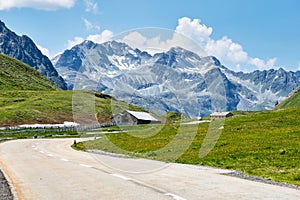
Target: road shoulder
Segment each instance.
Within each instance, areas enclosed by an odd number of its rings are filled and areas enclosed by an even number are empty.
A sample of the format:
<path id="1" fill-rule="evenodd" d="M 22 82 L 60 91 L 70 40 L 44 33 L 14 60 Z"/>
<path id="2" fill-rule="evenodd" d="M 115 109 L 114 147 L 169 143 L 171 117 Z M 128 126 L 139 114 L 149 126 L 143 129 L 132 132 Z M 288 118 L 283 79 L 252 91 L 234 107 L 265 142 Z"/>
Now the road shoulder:
<path id="1" fill-rule="evenodd" d="M 0 200 L 13 200 L 14 198 L 13 194 L 12 193 L 10 185 L 1 169 L 0 170 Z"/>

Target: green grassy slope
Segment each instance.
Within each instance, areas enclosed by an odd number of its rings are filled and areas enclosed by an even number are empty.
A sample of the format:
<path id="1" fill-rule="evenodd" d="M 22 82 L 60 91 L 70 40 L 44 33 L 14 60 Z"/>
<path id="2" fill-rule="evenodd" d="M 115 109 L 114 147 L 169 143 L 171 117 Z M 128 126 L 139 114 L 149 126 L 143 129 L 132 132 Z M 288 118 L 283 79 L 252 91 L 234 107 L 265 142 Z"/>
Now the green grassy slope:
<path id="1" fill-rule="evenodd" d="M 77 116 L 81 116 L 81 119 L 76 119 L 83 123 L 90 123 L 89 119 L 93 118 L 91 116 L 96 116 L 99 122 L 109 122 L 112 116 L 111 105 L 122 107 L 128 106 L 125 102 L 117 101 L 113 100 L 110 96 L 95 92 L 89 91 L 66 91 L 62 90 L 44 91 L 16 90 L 0 90 L 0 126 L 5 126 L 25 124 L 42 123 L 50 124 L 57 123 L 62 123 L 65 121 L 73 121 L 73 115 Z M 130 105 L 129 105 L 129 109 L 134 110 L 141 110 L 140 108 Z M 77 103 L 72 104 L 74 98 L 78 98 Z"/>
<path id="2" fill-rule="evenodd" d="M 0 102 L 0 125 L 4 126 L 21 124 L 40 123 L 59 123 L 65 121 L 72 121 L 72 110 L 71 106 L 72 92 L 70 91 L 63 91 L 59 90 L 55 91 L 40 91 L 18 90 L 13 90 L 11 91 L 1 91 Z"/>
<path id="3" fill-rule="evenodd" d="M 0 54 L 0 126 L 8 126 L 24 124 L 43 123 L 47 124 L 62 123 L 65 121 L 74 121 L 73 115 L 80 116 L 78 120 L 83 123 L 90 123 L 91 115 L 96 116 L 99 122 L 109 122 L 112 116 L 111 109 L 111 103 L 115 102 L 114 105 L 114 110 L 118 107 L 125 107 L 129 106 L 123 102 L 113 100 L 110 96 L 95 92 L 89 91 L 63 91 L 56 87 L 52 82 L 47 79 L 40 73 L 34 69 L 19 61 L 6 55 Z M 140 110 L 140 108 L 132 106 L 128 108 L 135 110 Z M 74 98 L 77 98 L 77 103 L 73 104 Z"/>
<path id="4" fill-rule="evenodd" d="M 176 161 L 180 163 L 197 164 L 240 170 L 249 175 L 260 176 L 274 180 L 293 184 L 300 185 L 300 163 L 299 165 L 300 152 L 299 148 L 300 144 L 300 117 L 299 119 L 300 108 L 291 108 L 283 110 L 255 112 L 246 112 L 238 114 L 231 118 L 226 119 L 222 133 L 214 148 L 210 151 L 208 155 L 202 158 L 199 157 L 200 149 L 208 130 L 209 123 L 204 123 L 197 125 L 181 125 L 180 130 L 185 133 L 183 140 L 175 141 L 179 144 L 175 144 L 173 149 L 169 149 L 165 152 L 159 150 L 172 141 L 176 134 L 176 124 L 171 124 L 164 127 L 156 127 L 161 125 L 142 125 L 145 127 L 125 127 L 127 132 L 120 134 L 110 134 L 97 140 L 84 142 L 85 149 L 99 149 L 113 152 L 122 153 L 154 159 L 169 161 L 168 158 L 178 155 L 179 148 L 186 139 L 193 135 L 195 130 L 198 130 L 190 146 Z M 152 137 L 145 138 L 137 137 L 132 137 L 132 135 L 142 135 L 146 133 Z M 160 132 L 153 136 L 152 132 L 161 128 Z"/>
<path id="5" fill-rule="evenodd" d="M 300 87 L 298 87 L 291 96 L 282 102 L 278 105 L 277 105 L 275 109 L 280 109 L 294 107 L 300 107 Z"/>
<path id="6" fill-rule="evenodd" d="M 50 81 L 46 78 L 40 73 L 31 67 L 25 64 L 24 63 L 13 58 L 3 54 L 0 54 L 0 90 L 57 90 L 58 88 Z"/>

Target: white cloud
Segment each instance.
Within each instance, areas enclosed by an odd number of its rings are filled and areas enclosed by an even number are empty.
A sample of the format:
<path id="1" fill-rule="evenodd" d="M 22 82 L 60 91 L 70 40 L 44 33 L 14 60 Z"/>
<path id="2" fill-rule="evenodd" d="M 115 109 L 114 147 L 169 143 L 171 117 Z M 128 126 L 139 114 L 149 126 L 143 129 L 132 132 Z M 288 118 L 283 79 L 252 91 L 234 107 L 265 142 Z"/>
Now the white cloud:
<path id="1" fill-rule="evenodd" d="M 195 19 L 191 20 L 191 19 L 187 17 L 183 17 L 178 20 L 178 25 L 176 28 L 176 32 L 177 32 L 186 36 L 192 39 L 194 39 L 202 45 L 206 43 L 209 40 L 213 30 L 212 27 L 207 27 L 206 25 L 199 23 L 202 22 L 198 19 Z"/>
<path id="2" fill-rule="evenodd" d="M 75 37 L 74 40 L 68 40 L 67 43 L 67 49 L 71 49 L 72 47 L 81 43 L 85 40 L 84 39 L 80 37 Z"/>
<path id="3" fill-rule="evenodd" d="M 84 17 L 83 20 L 87 30 L 91 30 L 93 27 L 92 23 L 86 19 Z"/>
<path id="4" fill-rule="evenodd" d="M 98 12 L 98 3 L 94 3 L 93 1 L 89 0 L 84 0 L 86 6 L 86 10 L 84 11 L 88 12 L 91 12 L 95 14 L 99 13 Z"/>
<path id="5" fill-rule="evenodd" d="M 83 19 L 83 20 L 87 30 L 88 31 L 95 29 L 96 30 L 100 30 L 100 26 L 96 25 L 94 25 L 88 20 L 84 18 Z"/>
<path id="6" fill-rule="evenodd" d="M 272 58 L 265 61 L 264 59 L 250 57 L 247 52 L 244 51 L 242 46 L 238 43 L 234 43 L 231 39 L 225 36 L 223 38 L 219 40 L 215 40 L 211 39 L 207 42 L 205 49 L 208 55 L 213 55 L 217 57 L 222 61 L 226 63 L 228 63 L 232 66 L 227 66 L 237 70 L 241 69 L 245 70 L 250 71 L 250 65 L 255 67 L 261 70 L 266 69 L 274 68 L 277 59 L 276 58 Z"/>
<path id="7" fill-rule="evenodd" d="M 212 55 L 217 57 L 223 62 L 228 63 L 230 68 L 237 70 L 241 68 L 243 70 L 249 70 L 250 66 L 255 67 L 259 69 L 265 69 L 274 68 L 277 58 L 272 58 L 266 61 L 262 59 L 258 58 L 254 58 L 248 55 L 248 53 L 243 49 L 242 45 L 236 43 L 231 39 L 225 36 L 218 40 L 211 39 L 212 28 L 200 23 L 200 20 L 196 19 L 192 20 L 186 17 L 184 17 L 178 20 L 178 26 L 176 27 L 176 31 L 182 34 L 187 36 L 199 43 L 199 44 L 205 51 L 207 55 Z"/>
<path id="8" fill-rule="evenodd" d="M 32 8 L 42 10 L 55 10 L 61 8 L 70 8 L 74 6 L 76 0 L 0 0 L 0 10 L 7 10 L 13 8 L 24 8 L 24 7 L 28 8 Z"/>
<path id="9" fill-rule="evenodd" d="M 113 36 L 113 32 L 109 30 L 104 30 L 101 34 L 89 35 L 87 38 L 87 40 L 93 41 L 95 43 L 102 43 L 110 40 Z"/>
<path id="10" fill-rule="evenodd" d="M 140 32 L 134 31 L 135 32 L 130 32 L 130 33 L 121 38 L 117 39 L 118 41 L 123 42 L 127 44 L 133 48 L 138 48 L 142 50 L 146 51 L 151 54 L 156 54 L 154 53 L 165 51 L 169 49 L 167 48 L 165 48 L 165 44 L 162 42 L 161 42 L 159 37 L 148 38 L 141 34 Z"/>
<path id="11" fill-rule="evenodd" d="M 168 50 L 172 47 L 178 46 L 195 52 L 202 56 L 216 56 L 224 64 L 228 67 L 234 70 L 252 71 L 254 69 L 261 69 L 259 70 L 275 68 L 277 58 L 273 58 L 266 60 L 260 58 L 252 57 L 243 49 L 242 45 L 238 44 L 228 37 L 224 36 L 220 39 L 216 40 L 211 37 L 213 29 L 201 23 L 199 19 L 192 19 L 185 17 L 178 19 L 178 25 L 175 30 L 176 31 L 169 30 L 174 35 L 169 39 L 163 40 L 159 37 L 147 37 L 137 31 L 129 33 L 129 34 L 122 38 L 122 40 L 134 48 L 138 48 L 149 51 L 153 54 L 154 53 Z"/>
<path id="12" fill-rule="evenodd" d="M 131 46 L 135 48 L 139 48 L 143 50 L 147 50 L 149 52 L 153 54 L 159 52 L 166 51 L 173 47 L 179 46 L 186 49 L 197 53 L 200 55 L 206 55 L 203 48 L 209 39 L 212 32 L 212 28 L 205 25 L 200 24 L 200 20 L 196 19 L 192 20 L 186 17 L 178 19 L 178 25 L 175 30 L 159 29 L 160 28 L 154 29 L 149 28 L 148 32 L 157 32 L 157 33 L 161 32 L 162 35 L 169 35 L 170 39 L 162 40 L 159 36 L 150 38 L 148 38 L 137 31 L 129 33 L 129 34 L 122 38 L 122 40 Z"/>
<path id="13" fill-rule="evenodd" d="M 142 50 L 146 51 L 152 55 L 159 52 L 167 51 L 172 47 L 180 46 L 181 47 L 199 54 L 202 55 L 204 54 L 203 51 L 199 45 L 189 38 L 172 30 L 163 29 L 155 28 L 146 28 L 141 30 L 143 30 L 143 31 L 160 34 L 163 35 L 167 35 L 171 38 L 170 39 L 162 40 L 160 36 L 157 36 L 149 38 L 145 36 L 137 30 L 129 33 L 125 36 L 117 40 L 126 43 L 130 46 L 134 48 L 138 48 Z"/>
<path id="14" fill-rule="evenodd" d="M 300 60 L 298 63 L 298 70 L 300 70 Z"/>
<path id="15" fill-rule="evenodd" d="M 109 30 L 105 30 L 99 34 L 90 35 L 85 39 L 81 37 L 76 37 L 72 40 L 68 40 L 67 43 L 67 49 L 70 49 L 76 45 L 80 44 L 81 43 L 85 40 L 89 40 L 94 42 L 95 43 L 102 43 L 110 40 L 113 36 L 113 32 L 112 32 Z"/>
<path id="16" fill-rule="evenodd" d="M 43 53 L 41 54 L 48 56 L 46 57 L 51 58 L 51 55 L 49 50 L 48 49 L 41 46 L 37 44 L 38 49 Z"/>
<path id="17" fill-rule="evenodd" d="M 143 36 L 141 33 L 137 32 L 130 32 L 128 35 L 124 36 L 121 40 L 129 45 L 134 48 L 139 48 L 143 47 L 146 43 L 147 41 L 147 37 Z"/>
<path id="18" fill-rule="evenodd" d="M 214 41 L 216 40 L 209 39 L 206 44 L 205 49 L 208 55 L 215 55 L 221 58 L 223 58 L 234 63 L 243 63 L 247 62 L 248 56 L 248 55 L 243 49 L 241 45 L 235 43 L 230 39 L 226 37 L 221 38 L 223 39 L 218 40 Z"/>
<path id="19" fill-rule="evenodd" d="M 273 58 L 269 59 L 266 61 L 263 60 L 258 58 L 250 58 L 248 62 L 250 62 L 248 63 L 256 66 L 261 70 L 274 68 L 275 66 L 275 65 L 277 58 Z"/>

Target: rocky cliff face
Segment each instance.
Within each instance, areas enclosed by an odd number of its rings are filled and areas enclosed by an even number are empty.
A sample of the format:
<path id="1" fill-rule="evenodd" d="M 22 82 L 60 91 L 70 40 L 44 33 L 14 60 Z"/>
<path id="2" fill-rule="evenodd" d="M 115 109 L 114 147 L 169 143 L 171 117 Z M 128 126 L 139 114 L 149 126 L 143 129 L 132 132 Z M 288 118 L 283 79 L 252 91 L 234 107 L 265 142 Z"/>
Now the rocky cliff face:
<path id="1" fill-rule="evenodd" d="M 59 87 L 63 89 L 67 89 L 67 86 L 65 82 L 53 66 L 49 58 L 42 54 L 41 52 L 34 43 L 29 37 L 24 35 L 20 37 L 6 27 L 4 23 L 0 21 L 0 53 L 6 54 L 19 60 L 33 67 L 40 72 L 46 77 L 53 82 Z"/>
<path id="2" fill-rule="evenodd" d="M 269 109 L 273 108 L 276 101 L 280 101 L 296 87 L 300 84 L 300 76 L 292 72 L 286 72 L 284 69 L 263 71 L 255 71 L 251 73 L 234 72 L 223 66 L 218 59 L 212 56 L 204 57 L 200 57 L 196 54 L 179 47 L 175 47 L 166 52 L 158 53 L 152 56 L 146 52 L 143 52 L 138 49 L 134 49 L 124 43 L 112 41 L 101 44 L 96 44 L 90 41 L 85 41 L 60 55 L 55 58 L 53 62 L 60 75 L 64 77 L 68 84 L 77 89 L 87 88 L 97 90 L 115 96 L 115 97 L 154 111 L 158 113 L 162 113 L 168 111 L 177 111 L 182 112 L 191 117 L 202 116 L 207 115 L 213 111 L 230 110 L 248 110 Z"/>

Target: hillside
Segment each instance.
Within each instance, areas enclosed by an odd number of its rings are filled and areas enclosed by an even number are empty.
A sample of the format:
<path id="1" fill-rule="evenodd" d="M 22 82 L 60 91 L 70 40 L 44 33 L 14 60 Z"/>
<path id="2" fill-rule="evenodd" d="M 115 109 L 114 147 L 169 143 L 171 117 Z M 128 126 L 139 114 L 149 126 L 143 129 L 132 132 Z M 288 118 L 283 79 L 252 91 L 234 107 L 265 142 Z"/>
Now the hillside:
<path id="1" fill-rule="evenodd" d="M 97 116 L 97 122 L 109 122 L 111 119 L 111 104 L 114 99 L 108 95 L 103 94 L 91 91 L 71 91 L 61 90 L 53 83 L 45 77 L 39 72 L 33 68 L 13 58 L 3 54 L 0 54 L 0 126 L 8 126 L 24 124 L 32 124 L 36 123 L 45 124 L 63 123 L 65 121 L 74 121 L 73 116 L 76 116 L 76 122 L 89 123 L 92 117 L 90 116 Z M 116 106 L 127 106 L 124 102 L 116 101 Z M 131 109 L 139 110 L 141 108 L 130 106 Z M 96 110 L 91 110 L 94 106 Z M 82 117 L 79 120 L 78 116 Z"/>
<path id="2" fill-rule="evenodd" d="M 294 107 L 300 107 L 300 87 L 298 87 L 289 97 L 278 105 L 277 104 L 276 109 L 282 109 Z"/>
<path id="3" fill-rule="evenodd" d="M 46 78 L 41 73 L 37 71 L 33 68 L 13 58 L 3 54 L 0 54 L 0 90 L 58 90 L 57 86 Z"/>
<path id="4" fill-rule="evenodd" d="M 33 68 L 40 72 L 59 87 L 63 89 L 67 89 L 67 85 L 61 76 L 59 76 L 56 70 L 53 66 L 49 58 L 42 54 L 42 53 L 38 48 L 31 38 L 25 35 L 21 36 L 18 35 L 5 26 L 5 25 L 0 19 L 0 53 L 8 55 L 21 61 L 27 64 Z"/>
<path id="5" fill-rule="evenodd" d="M 54 91 L 28 91 L 17 90 L 15 91 L 1 91 L 0 104 L 0 126 L 6 126 L 24 124 L 30 124 L 39 123 L 43 124 L 62 123 L 65 121 L 73 121 L 72 104 L 72 91 L 64 91 L 60 90 Z M 98 103 L 100 104 L 102 103 L 101 98 Z"/>
<path id="6" fill-rule="evenodd" d="M 146 125 L 122 127 L 125 133 L 115 134 L 107 134 L 106 137 L 101 137 L 97 140 L 86 141 L 82 143 L 83 149 L 91 150 L 96 149 L 116 153 L 121 153 L 125 154 L 170 162 L 173 161 L 180 163 L 201 165 L 218 167 L 226 169 L 233 169 L 238 170 L 252 176 L 257 176 L 266 178 L 270 180 L 284 182 L 300 186 L 299 162 L 300 120 L 299 115 L 300 108 L 289 108 L 280 110 L 249 112 L 235 112 L 234 116 L 226 119 L 223 130 L 213 149 L 204 157 L 199 156 L 203 145 L 208 133 L 210 122 L 190 125 L 182 123 L 179 127 L 178 124 Z M 187 149 L 181 147 L 186 144 L 190 144 Z M 185 138 L 182 140 L 175 137 Z"/>
<path id="7" fill-rule="evenodd" d="M 37 123 L 42 124 L 51 124 L 62 123 L 65 121 L 74 121 L 73 117 L 76 117 L 75 122 L 88 123 L 95 123 L 95 121 L 91 122 L 92 119 L 96 119 L 99 123 L 108 122 L 111 120 L 112 115 L 111 108 L 111 104 L 115 103 L 114 110 L 117 106 L 124 107 L 128 106 L 126 103 L 120 101 L 116 101 L 110 96 L 90 91 L 67 91 L 63 90 L 43 91 L 15 90 L 2 90 L 0 97 L 0 127 L 5 126 L 10 126 L 24 124 L 33 124 Z M 141 110 L 140 108 L 129 105 L 130 110 Z M 75 97 L 80 101 L 73 101 Z M 96 110 L 90 110 L 94 108 Z M 78 118 L 79 115 L 82 118 Z"/>

